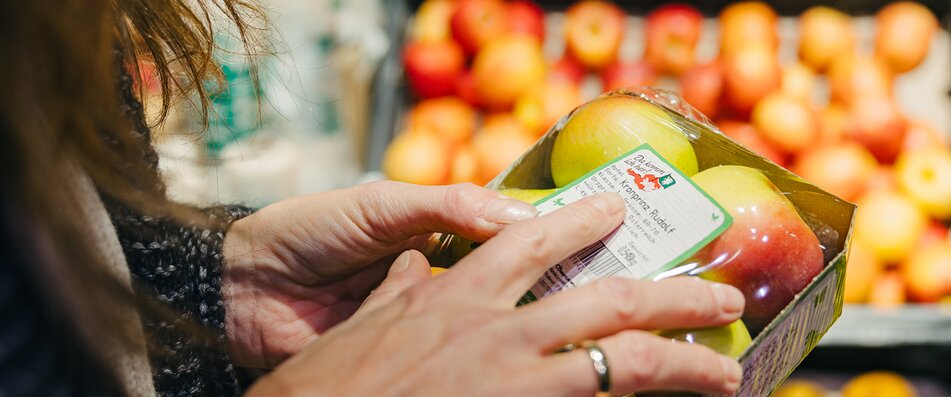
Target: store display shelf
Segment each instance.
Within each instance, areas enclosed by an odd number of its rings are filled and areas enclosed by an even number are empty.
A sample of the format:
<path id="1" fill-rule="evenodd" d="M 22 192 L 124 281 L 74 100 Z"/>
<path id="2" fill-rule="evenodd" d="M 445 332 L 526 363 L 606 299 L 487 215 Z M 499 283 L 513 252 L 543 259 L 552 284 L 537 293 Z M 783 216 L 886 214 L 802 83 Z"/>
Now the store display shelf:
<path id="1" fill-rule="evenodd" d="M 943 304 L 921 305 L 905 305 L 891 309 L 876 308 L 865 305 L 845 305 L 841 316 L 819 343 L 819 347 L 878 347 L 912 345 L 936 345 L 951 346 L 951 305 Z"/>

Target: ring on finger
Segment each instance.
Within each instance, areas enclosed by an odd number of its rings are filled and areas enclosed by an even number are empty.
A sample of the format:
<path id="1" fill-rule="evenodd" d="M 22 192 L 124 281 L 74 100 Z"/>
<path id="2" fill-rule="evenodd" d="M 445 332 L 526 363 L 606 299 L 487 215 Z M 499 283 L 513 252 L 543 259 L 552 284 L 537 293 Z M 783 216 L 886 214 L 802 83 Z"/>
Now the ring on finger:
<path id="1" fill-rule="evenodd" d="M 597 377 L 597 388 L 595 393 L 595 397 L 610 397 L 611 380 L 610 376 L 610 372 L 606 356 L 598 344 L 592 340 L 585 340 L 575 344 L 569 344 L 556 351 L 556 353 L 564 353 L 573 351 L 579 347 L 585 349 L 588 357 L 590 358 Z"/>

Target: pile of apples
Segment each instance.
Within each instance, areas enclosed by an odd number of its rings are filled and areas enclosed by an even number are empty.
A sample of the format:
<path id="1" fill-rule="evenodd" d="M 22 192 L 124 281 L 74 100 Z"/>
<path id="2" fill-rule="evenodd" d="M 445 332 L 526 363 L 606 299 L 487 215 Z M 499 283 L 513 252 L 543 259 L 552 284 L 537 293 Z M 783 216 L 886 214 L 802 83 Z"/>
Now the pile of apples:
<path id="1" fill-rule="evenodd" d="M 772 396 L 777 397 L 825 397 L 835 395 L 847 397 L 887 396 L 892 397 L 916 397 L 918 392 L 912 383 L 900 374 L 888 371 L 868 371 L 848 379 L 837 393 L 826 389 L 823 385 L 809 380 L 793 378 L 785 382 Z"/>

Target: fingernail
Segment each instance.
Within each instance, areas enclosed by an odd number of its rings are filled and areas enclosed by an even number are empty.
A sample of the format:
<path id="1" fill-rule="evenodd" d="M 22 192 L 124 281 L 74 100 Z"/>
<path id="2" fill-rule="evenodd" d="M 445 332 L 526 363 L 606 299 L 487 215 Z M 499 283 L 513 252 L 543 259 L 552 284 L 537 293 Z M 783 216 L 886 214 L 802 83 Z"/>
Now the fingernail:
<path id="1" fill-rule="evenodd" d="M 592 197 L 590 203 L 608 215 L 612 215 L 623 210 L 624 208 L 624 203 L 618 194 L 610 193 L 605 193 L 603 194 L 599 194 Z"/>
<path id="2" fill-rule="evenodd" d="M 718 283 L 714 283 L 711 287 L 714 297 L 721 308 L 725 313 L 732 314 L 740 313 L 743 311 L 745 303 L 745 299 L 742 293 L 737 289 L 728 285 Z"/>
<path id="3" fill-rule="evenodd" d="M 509 198 L 500 198 L 492 201 L 486 206 L 483 216 L 484 221 L 499 224 L 509 224 L 523 220 L 530 219 L 537 216 L 537 211 L 534 206 L 521 201 Z"/>
<path id="4" fill-rule="evenodd" d="M 411 258 L 410 258 L 412 254 L 410 250 L 407 250 L 402 253 L 394 262 L 391 267 L 391 271 L 398 273 L 406 270 L 409 266 Z"/>
<path id="5" fill-rule="evenodd" d="M 725 379 L 725 388 L 732 392 L 738 388 L 742 379 L 742 368 L 736 360 L 728 356 L 723 355 L 719 356 Z"/>

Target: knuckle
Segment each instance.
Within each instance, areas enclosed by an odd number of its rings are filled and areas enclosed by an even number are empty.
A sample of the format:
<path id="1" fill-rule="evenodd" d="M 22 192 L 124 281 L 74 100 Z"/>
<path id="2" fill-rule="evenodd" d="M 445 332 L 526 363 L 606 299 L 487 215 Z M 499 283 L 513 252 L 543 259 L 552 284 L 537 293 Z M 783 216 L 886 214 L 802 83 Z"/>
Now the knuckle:
<path id="1" fill-rule="evenodd" d="M 570 212 L 572 224 L 571 227 L 576 234 L 583 236 L 590 236 L 598 232 L 600 228 L 596 226 L 603 223 L 599 222 L 604 217 L 602 212 L 589 203 L 583 202 L 572 208 Z"/>
<path id="2" fill-rule="evenodd" d="M 508 240 L 511 244 L 515 245 L 516 249 L 513 253 L 519 256 L 521 260 L 534 264 L 538 264 L 546 261 L 547 245 L 546 243 L 548 234 L 543 228 L 536 227 L 531 223 L 521 223 L 512 225 L 501 232 L 504 240 Z"/>
<path id="3" fill-rule="evenodd" d="M 685 308 L 684 315 L 699 321 L 716 319 L 719 315 L 719 310 L 716 309 L 717 303 L 709 282 L 698 279 L 692 278 L 687 279 L 682 289 L 685 301 L 689 303 Z"/>
<path id="4" fill-rule="evenodd" d="M 484 190 L 471 183 L 464 183 L 446 186 L 443 199 L 445 203 L 455 210 L 463 210 L 474 201 L 472 200 Z"/>
<path id="5" fill-rule="evenodd" d="M 404 302 L 407 313 L 419 313 L 425 311 L 433 302 L 432 294 L 429 288 L 425 288 L 420 286 L 415 286 L 405 290 L 401 295 L 401 297 Z"/>
<path id="6" fill-rule="evenodd" d="M 650 386 L 654 382 L 655 378 L 659 373 L 661 357 L 660 359 L 659 345 L 644 334 L 640 332 L 627 331 L 621 334 L 621 348 L 619 349 L 623 359 L 631 364 L 622 367 L 628 369 L 622 375 L 630 382 L 638 387 Z"/>
<path id="7" fill-rule="evenodd" d="M 640 299 L 638 290 L 633 283 L 628 280 L 620 278 L 605 278 L 595 282 L 595 289 L 598 293 L 598 299 L 605 302 L 609 302 L 614 315 L 621 323 L 630 323 L 634 320 L 638 313 Z"/>

